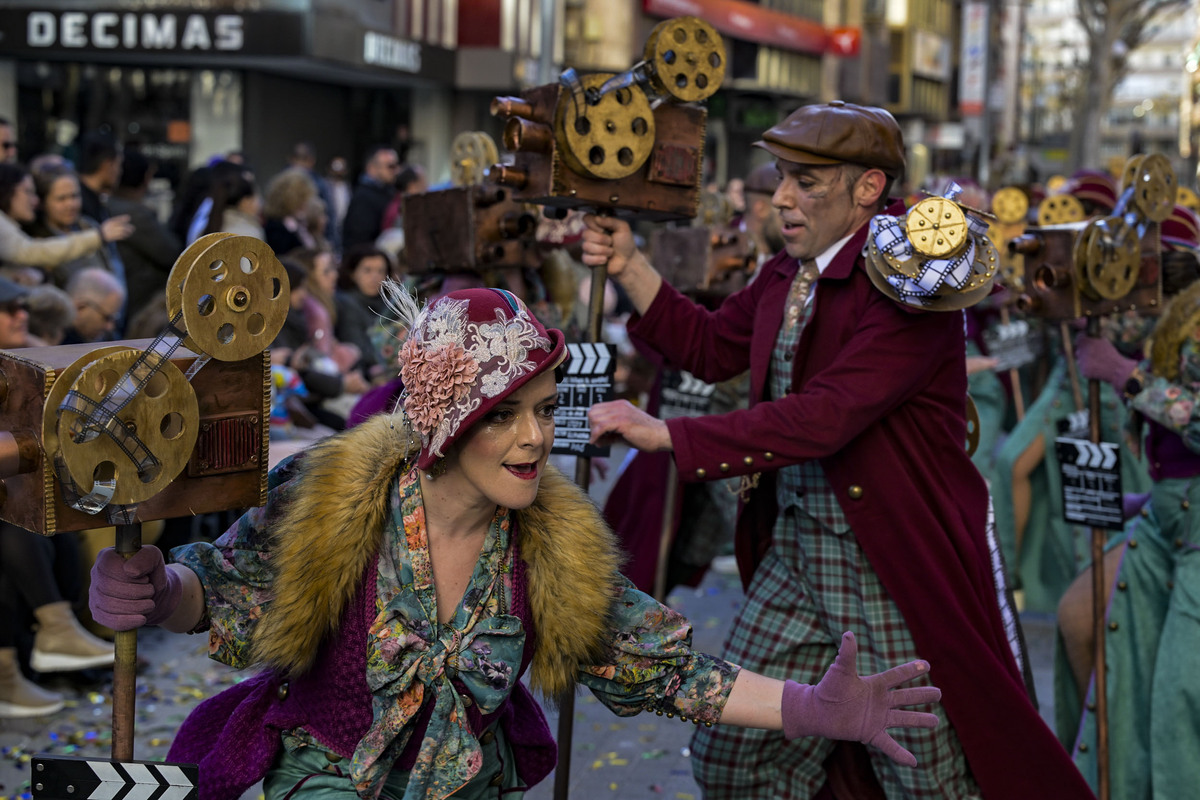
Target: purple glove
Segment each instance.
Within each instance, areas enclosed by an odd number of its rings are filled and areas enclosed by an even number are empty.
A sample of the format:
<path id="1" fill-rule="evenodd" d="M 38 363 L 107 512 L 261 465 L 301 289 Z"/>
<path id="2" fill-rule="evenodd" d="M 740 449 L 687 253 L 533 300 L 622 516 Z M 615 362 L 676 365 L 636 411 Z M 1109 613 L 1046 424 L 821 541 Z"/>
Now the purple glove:
<path id="1" fill-rule="evenodd" d="M 941 691 L 935 687 L 893 688 L 929 671 L 929 664 L 923 661 L 913 661 L 861 679 L 856 672 L 857 644 L 853 633 L 848 631 L 844 635 L 835 662 L 816 686 L 787 681 L 783 693 L 782 705 L 783 729 L 788 740 L 803 736 L 819 736 L 834 739 L 862 742 L 879 748 L 896 763 L 911 767 L 918 764 L 913 754 L 898 744 L 885 729 L 896 727 L 935 728 L 938 724 L 938 717 L 933 713 L 899 710 L 899 706 L 933 703 L 941 699 Z"/>
<path id="2" fill-rule="evenodd" d="M 1127 520 L 1137 515 L 1150 499 L 1150 492 L 1133 494 L 1129 493 L 1123 495 L 1123 517 Z"/>
<path id="3" fill-rule="evenodd" d="M 111 547 L 101 550 L 92 568 L 89 595 L 89 605 L 95 621 L 116 631 L 125 631 L 148 625 L 156 625 L 166 620 L 179 606 L 182 594 L 182 581 L 173 571 L 166 569 L 161 551 L 154 546 L 141 547 L 128 561 Z"/>
<path id="4" fill-rule="evenodd" d="M 1136 367 L 1137 362 L 1120 354 L 1112 343 L 1106 339 L 1090 337 L 1083 335 L 1076 338 L 1075 353 L 1080 373 L 1087 378 L 1105 381 L 1111 385 L 1120 393 L 1124 392 L 1126 383 Z"/>

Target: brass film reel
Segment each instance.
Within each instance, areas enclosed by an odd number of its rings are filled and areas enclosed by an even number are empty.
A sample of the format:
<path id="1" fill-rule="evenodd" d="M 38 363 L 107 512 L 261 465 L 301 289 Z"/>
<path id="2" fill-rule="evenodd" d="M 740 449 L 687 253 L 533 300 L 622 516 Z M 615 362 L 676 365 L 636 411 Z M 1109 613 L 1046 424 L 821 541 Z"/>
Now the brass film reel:
<path id="1" fill-rule="evenodd" d="M 1140 240 L 1135 230 L 1117 216 L 1091 220 L 1076 240 L 1074 255 L 1081 289 L 1090 297 L 1117 300 L 1129 293 L 1135 285 L 1139 275 L 1140 261 Z"/>
<path id="2" fill-rule="evenodd" d="M 1196 213 L 1200 214 L 1200 197 L 1194 191 L 1187 187 L 1181 186 L 1177 189 L 1176 204 L 1184 207 Z"/>
<path id="3" fill-rule="evenodd" d="M 917 203 L 909 212 L 907 218 L 907 235 L 914 249 L 924 255 L 937 258 L 949 257 L 961 251 L 966 242 L 968 232 L 966 218 L 960 207 L 952 201 L 943 197 L 931 197 Z"/>
<path id="4" fill-rule="evenodd" d="M 69 391 L 84 395 L 99 404 L 140 357 L 142 352 L 133 348 L 114 346 L 93 351 L 65 369 L 54 384 L 45 403 L 42 423 L 43 444 L 47 455 L 60 454 L 71 477 L 82 491 L 91 492 L 98 482 L 112 482 L 115 487 L 110 502 L 119 505 L 134 504 L 151 498 L 174 480 L 190 458 L 198 433 L 199 411 L 197 397 L 182 372 L 171 361 L 164 361 L 140 390 L 121 409 L 116 418 L 127 434 L 136 438 L 157 462 L 139 469 L 119 442 L 121 438 L 103 434 L 78 444 L 69 433 L 69 427 L 79 418 L 73 413 L 63 413 L 59 410 Z"/>
<path id="5" fill-rule="evenodd" d="M 651 32 L 644 50 L 644 61 L 651 66 L 651 82 L 658 93 L 667 94 L 683 102 L 698 102 L 706 99 L 716 92 L 723 82 L 726 69 L 725 51 L 722 37 L 710 24 L 694 16 L 684 16 L 661 21 Z"/>
<path id="6" fill-rule="evenodd" d="M 290 304 L 289 282 L 283 267 L 264 241 L 244 236 L 226 236 L 215 240 L 195 256 L 180 285 L 175 282 L 175 269 L 167 289 L 168 312 L 172 317 L 181 310 L 188 335 L 187 346 L 222 361 L 238 361 L 268 349 L 283 324 Z"/>
<path id="7" fill-rule="evenodd" d="M 1177 179 L 1167 157 L 1158 152 L 1137 159 L 1137 166 L 1131 182 L 1134 187 L 1133 202 L 1145 217 L 1154 222 L 1162 222 L 1169 216 L 1176 202 L 1178 191 Z"/>
<path id="8" fill-rule="evenodd" d="M 556 131 L 564 160 L 573 171 L 590 178 L 601 180 L 614 180 L 626 177 L 637 171 L 649 157 L 655 143 L 655 121 L 648 98 L 639 87 L 625 87 L 600 95 L 598 90 L 613 74 L 597 73 L 581 77 L 585 96 L 597 98 L 581 107 L 577 105 L 574 94 L 564 92 L 557 108 Z"/>
<path id="9" fill-rule="evenodd" d="M 499 154 L 495 142 L 487 133 L 480 131 L 466 131 L 457 135 L 453 141 L 451 149 L 451 176 L 453 184 L 458 187 L 479 185 L 484 182 L 486 170 L 499 161 Z"/>
<path id="10" fill-rule="evenodd" d="M 166 293 L 166 302 L 169 319 L 173 319 L 181 310 L 181 296 L 183 283 L 188 274 L 197 263 L 202 253 L 218 241 L 235 235 L 227 232 L 215 232 L 197 238 L 176 260 L 168 277 Z M 199 348 L 189 337 L 184 337 L 183 346 L 194 352 L 201 352 Z"/>
<path id="11" fill-rule="evenodd" d="M 992 211 L 1000 222 L 1010 224 L 1025 220 L 1029 207 L 1028 195 L 1017 187 L 1010 186 L 999 189 L 992 198 Z"/>
<path id="12" fill-rule="evenodd" d="M 1087 216 L 1081 201 L 1073 195 L 1067 194 L 1049 196 L 1038 205 L 1038 225 L 1043 226 L 1066 224 L 1083 221 Z"/>

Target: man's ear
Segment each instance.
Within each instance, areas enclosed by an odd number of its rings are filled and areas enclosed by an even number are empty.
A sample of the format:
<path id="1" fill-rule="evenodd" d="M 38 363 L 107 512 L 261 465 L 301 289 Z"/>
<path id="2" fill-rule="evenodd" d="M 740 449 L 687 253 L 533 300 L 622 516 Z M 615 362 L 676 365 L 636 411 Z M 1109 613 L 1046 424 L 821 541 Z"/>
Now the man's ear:
<path id="1" fill-rule="evenodd" d="M 870 168 L 857 181 L 854 194 L 856 202 L 860 205 L 873 207 L 878 205 L 887 182 L 887 176 L 880 170 L 876 168 Z"/>

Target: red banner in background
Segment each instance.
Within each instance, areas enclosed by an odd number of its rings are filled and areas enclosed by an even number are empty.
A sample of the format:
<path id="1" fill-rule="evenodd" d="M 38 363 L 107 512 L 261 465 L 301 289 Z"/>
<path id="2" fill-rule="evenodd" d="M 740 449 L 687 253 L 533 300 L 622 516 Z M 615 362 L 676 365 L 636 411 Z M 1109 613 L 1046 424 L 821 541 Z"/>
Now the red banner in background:
<path id="1" fill-rule="evenodd" d="M 670 17 L 689 15 L 702 18 L 722 33 L 735 38 L 809 54 L 823 54 L 830 46 L 830 36 L 822 24 L 739 0 L 643 0 L 644 12 L 655 16 Z"/>
<path id="2" fill-rule="evenodd" d="M 829 30 L 830 44 L 829 51 L 835 55 L 845 57 L 851 57 L 859 55 L 861 44 L 861 29 L 854 27 L 840 27 Z"/>

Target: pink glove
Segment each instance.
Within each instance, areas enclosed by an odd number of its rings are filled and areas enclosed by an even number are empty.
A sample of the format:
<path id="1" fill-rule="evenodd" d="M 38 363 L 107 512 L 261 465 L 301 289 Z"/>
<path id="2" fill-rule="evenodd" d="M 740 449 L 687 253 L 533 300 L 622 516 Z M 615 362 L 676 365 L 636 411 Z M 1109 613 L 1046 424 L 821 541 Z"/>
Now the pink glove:
<path id="1" fill-rule="evenodd" d="M 157 625 L 169 618 L 180 604 L 182 593 L 182 581 L 173 571 L 166 569 L 161 551 L 156 546 L 141 547 L 128 561 L 111 547 L 101 550 L 92 568 L 89 595 L 89 606 L 96 621 L 116 631 L 132 630 L 147 625 Z"/>
<path id="2" fill-rule="evenodd" d="M 1083 335 L 1076 338 L 1075 353 L 1080 373 L 1087 378 L 1108 382 L 1120 393 L 1124 392 L 1126 383 L 1136 367 L 1137 362 L 1120 354 L 1112 343 L 1106 339 L 1090 337 Z"/>
<path id="3" fill-rule="evenodd" d="M 804 736 L 820 736 L 833 739 L 859 741 L 877 747 L 898 764 L 911 767 L 917 764 L 916 757 L 893 739 L 886 729 L 897 727 L 935 728 L 938 724 L 937 715 L 930 713 L 899 710 L 899 706 L 933 703 L 941 699 L 941 691 L 935 687 L 893 688 L 929 671 L 929 664 L 923 661 L 913 661 L 861 679 L 856 672 L 857 645 L 853 632 L 845 632 L 835 662 L 816 686 L 787 681 L 783 693 L 782 705 L 783 729 L 788 740 Z"/>

